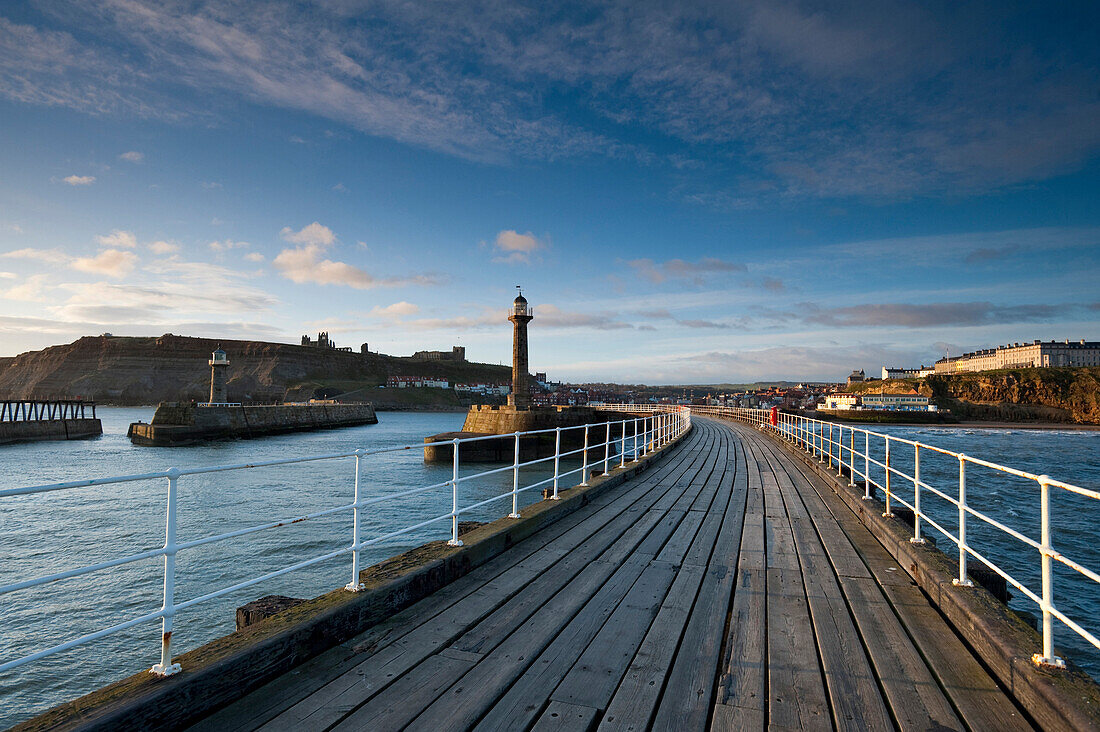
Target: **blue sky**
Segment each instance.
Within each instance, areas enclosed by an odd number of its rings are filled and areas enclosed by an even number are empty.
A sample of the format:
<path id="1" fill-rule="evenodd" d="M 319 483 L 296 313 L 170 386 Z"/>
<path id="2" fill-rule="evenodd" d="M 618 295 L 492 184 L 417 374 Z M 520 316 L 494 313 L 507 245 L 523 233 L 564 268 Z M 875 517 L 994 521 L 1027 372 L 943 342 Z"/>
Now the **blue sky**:
<path id="1" fill-rule="evenodd" d="M 396 354 L 462 344 L 475 361 L 509 362 L 510 328 L 504 311 L 521 283 L 537 315 L 531 327 L 531 366 L 559 379 L 662 383 L 841 378 L 851 369 L 929 363 L 941 355 L 1018 340 L 1100 338 L 1100 52 L 1093 34 L 1100 18 L 1092 3 L 733 2 L 713 4 L 319 1 L 312 4 L 120 0 L 81 3 L 46 0 L 0 5 L 0 356 L 107 331 L 121 335 L 178 334 L 297 342 L 301 334 L 327 330 L 338 343 Z"/>

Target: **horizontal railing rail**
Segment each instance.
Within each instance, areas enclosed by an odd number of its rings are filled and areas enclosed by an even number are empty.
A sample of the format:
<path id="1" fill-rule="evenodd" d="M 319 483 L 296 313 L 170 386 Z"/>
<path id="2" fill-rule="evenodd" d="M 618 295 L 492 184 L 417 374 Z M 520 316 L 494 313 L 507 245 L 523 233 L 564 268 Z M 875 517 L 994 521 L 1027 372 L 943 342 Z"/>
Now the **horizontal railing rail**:
<path id="1" fill-rule="evenodd" d="M 900 505 L 913 513 L 913 544 L 925 544 L 924 527 L 930 527 L 958 548 L 958 573 L 952 584 L 961 587 L 974 586 L 968 574 L 968 562 L 973 558 L 1005 580 L 1042 611 L 1042 652 L 1031 659 L 1038 665 L 1050 668 L 1065 668 L 1065 661 L 1054 653 L 1054 619 L 1058 620 L 1091 645 L 1100 650 L 1100 638 L 1082 625 L 1095 617 L 1073 619 L 1059 608 L 1054 583 L 1054 562 L 1062 565 L 1088 580 L 1100 584 L 1100 573 L 1056 550 L 1051 512 L 1051 492 L 1057 490 L 1100 501 L 1100 492 L 933 445 L 846 424 L 819 420 L 801 415 L 766 410 L 723 407 L 692 407 L 693 413 L 746 422 L 761 427 L 800 448 L 842 477 L 846 472 L 851 488 L 862 482 L 865 500 L 871 500 L 876 489 L 883 493 L 885 506 L 883 517 L 894 517 L 893 509 Z M 968 497 L 968 468 L 978 467 L 1030 482 L 1038 490 L 1039 512 L 1039 539 L 1034 538 L 975 508 Z M 1033 574 L 1041 579 L 1039 589 L 1031 587 L 991 558 L 989 548 L 975 545 L 968 533 L 968 520 L 974 518 L 1033 551 L 1039 566 Z M 937 455 L 957 464 L 957 481 L 950 487 L 932 485 L 921 476 L 921 455 Z M 922 503 L 930 494 L 950 505 L 957 528 L 952 530 L 941 515 L 931 515 Z M 912 452 L 909 473 L 899 468 L 899 446 Z M 898 493 L 901 488 L 911 500 Z"/>
<path id="2" fill-rule="evenodd" d="M 418 530 L 449 521 L 448 544 L 460 547 L 459 517 L 489 504 L 511 498 L 509 518 L 520 519 L 520 494 L 547 486 L 550 500 L 558 500 L 563 481 L 579 477 L 582 487 L 595 475 L 609 473 L 617 460 L 621 468 L 672 443 L 690 428 L 690 411 L 647 410 L 635 418 L 506 434 L 453 439 L 443 442 L 351 451 L 236 464 L 160 470 L 144 473 L 5 489 L 0 490 L 0 499 L 73 490 L 95 486 L 162 479 L 167 482 L 165 537 L 163 547 L 26 579 L 0 586 L 0 596 L 141 561 L 163 557 L 163 600 L 160 608 L 17 658 L 0 660 L 0 672 L 11 670 L 147 622 L 161 620 L 160 661 L 149 670 L 163 677 L 181 671 L 172 654 L 173 621 L 179 611 L 347 554 L 351 557 L 351 581 L 343 588 L 354 593 L 365 589 L 360 580 L 361 551 Z M 189 476 L 253 470 L 354 458 L 354 481 L 350 502 L 299 515 L 182 542 L 177 535 L 180 483 Z M 216 588 L 185 601 L 176 602 L 176 559 L 179 552 L 341 513 L 351 513 L 350 543 L 337 549 L 306 558 L 256 577 Z M 370 457 L 423 448 L 432 445 L 450 445 L 453 454 L 450 479 L 385 495 L 369 495 L 364 462 Z M 444 513 L 419 517 L 408 525 L 391 528 L 369 537 L 364 532 L 364 511 L 371 506 L 434 491 L 449 491 L 452 508 Z M 512 441 L 512 463 L 460 476 L 462 446 L 490 440 Z M 512 490 L 460 506 L 459 487 L 466 482 L 511 471 Z M 541 438 L 554 435 L 554 454 L 521 462 L 521 444 L 528 438 Z M 521 468 L 553 465 L 553 475 L 521 486 Z M 562 435 L 579 438 L 583 432 L 580 448 L 562 450 Z M 562 459 L 580 459 L 580 467 L 562 469 Z"/>

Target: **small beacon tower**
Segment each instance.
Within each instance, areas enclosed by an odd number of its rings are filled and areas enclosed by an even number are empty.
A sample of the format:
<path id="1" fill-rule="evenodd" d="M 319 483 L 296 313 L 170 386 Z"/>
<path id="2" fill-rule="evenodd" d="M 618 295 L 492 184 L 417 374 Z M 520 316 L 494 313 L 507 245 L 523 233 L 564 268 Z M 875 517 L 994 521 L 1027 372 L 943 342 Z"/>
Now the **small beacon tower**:
<path id="1" fill-rule="evenodd" d="M 211 375 L 209 403 L 215 404 L 228 402 L 226 382 L 227 376 L 226 372 L 229 364 L 226 352 L 219 347 L 213 352 L 209 362 L 211 369 Z"/>
<path id="2" fill-rule="evenodd" d="M 527 324 L 533 319 L 533 315 L 529 309 L 527 301 L 521 293 L 515 298 L 512 312 L 508 319 L 514 324 L 512 389 L 508 399 L 508 405 L 518 410 L 528 410 L 531 405 L 531 398 L 529 380 Z"/>

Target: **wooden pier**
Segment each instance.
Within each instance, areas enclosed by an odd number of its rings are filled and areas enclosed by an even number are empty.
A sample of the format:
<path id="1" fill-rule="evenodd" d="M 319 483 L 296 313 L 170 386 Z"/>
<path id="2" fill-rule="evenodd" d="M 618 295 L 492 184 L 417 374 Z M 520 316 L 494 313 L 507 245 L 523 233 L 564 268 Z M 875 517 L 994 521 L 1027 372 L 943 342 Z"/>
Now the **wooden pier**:
<path id="1" fill-rule="evenodd" d="M 999 683 L 861 520 L 819 475 L 779 442 L 745 426 L 696 417 L 694 430 L 669 457 L 638 477 L 608 491 L 387 620 L 305 662 L 193 725 L 193 730 L 486 730 L 905 729 L 1030 729 L 1035 721 Z"/>

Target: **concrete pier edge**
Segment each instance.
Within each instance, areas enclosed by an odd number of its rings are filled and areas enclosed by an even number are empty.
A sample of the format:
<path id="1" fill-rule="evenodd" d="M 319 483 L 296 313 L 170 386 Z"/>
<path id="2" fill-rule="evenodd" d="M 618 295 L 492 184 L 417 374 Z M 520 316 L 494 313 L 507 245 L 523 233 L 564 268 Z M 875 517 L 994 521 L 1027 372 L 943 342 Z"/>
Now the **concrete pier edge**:
<path id="1" fill-rule="evenodd" d="M 13 732 L 37 730 L 119 730 L 178 729 L 230 703 L 315 656 L 350 639 L 372 625 L 409 606 L 493 558 L 550 523 L 587 505 L 592 499 L 661 462 L 689 434 L 691 430 L 653 454 L 623 468 L 614 467 L 609 475 L 589 478 L 589 485 L 559 490 L 559 501 L 544 500 L 521 509 L 521 520 L 502 518 L 461 535 L 465 546 L 452 548 L 443 539 L 426 544 L 362 570 L 359 577 L 368 589 L 357 594 L 338 589 L 308 601 L 174 658 L 184 669 L 176 675 L 164 678 L 141 672 L 49 710 L 12 728 Z"/>
<path id="2" fill-rule="evenodd" d="M 881 500 L 862 500 L 862 490 L 852 489 L 833 472 L 792 444 L 779 438 L 769 430 L 765 434 L 786 447 L 793 457 L 817 473 L 849 507 L 915 582 L 990 671 L 1042 729 L 1100 729 L 1100 685 L 1068 658 L 1069 668 L 1057 671 L 1040 668 L 1032 662 L 1032 655 L 1042 651 L 1041 636 L 988 591 L 976 584 L 971 588 L 954 587 L 951 580 L 957 576 L 958 562 L 930 544 L 918 545 L 910 542 L 912 529 L 899 520 L 882 517 L 885 506 Z M 975 566 L 986 566 L 973 558 Z"/>

